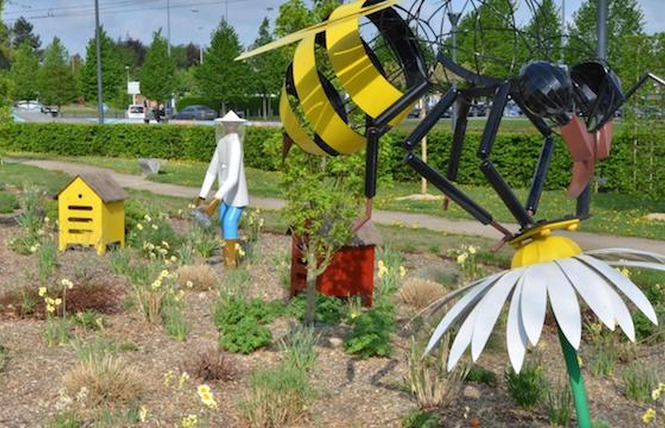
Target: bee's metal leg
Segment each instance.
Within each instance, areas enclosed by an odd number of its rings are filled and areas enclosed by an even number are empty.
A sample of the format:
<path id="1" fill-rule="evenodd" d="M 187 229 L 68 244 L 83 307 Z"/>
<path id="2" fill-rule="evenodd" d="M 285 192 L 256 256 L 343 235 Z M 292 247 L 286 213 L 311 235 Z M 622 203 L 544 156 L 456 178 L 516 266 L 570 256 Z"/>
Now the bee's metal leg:
<path id="1" fill-rule="evenodd" d="M 554 140 L 550 134 L 545 138 L 534 174 L 526 206 L 527 211 L 532 217 L 537 211 L 547 174 L 549 169 L 554 148 Z"/>
<path id="2" fill-rule="evenodd" d="M 489 158 L 492 150 L 505 107 L 507 102 L 510 89 L 510 83 L 505 83 L 499 87 L 493 102 L 487 124 L 481 139 L 480 147 L 477 154 L 481 161 L 480 168 L 494 189 L 522 227 L 524 227 L 531 223 L 531 218 L 514 193 L 497 170 Z"/>
<path id="3" fill-rule="evenodd" d="M 446 111 L 450 108 L 457 98 L 457 91 L 454 89 L 449 89 L 446 93 L 438 102 L 427 116 L 419 123 L 411 134 L 407 138 L 404 143 L 408 151 L 411 151 L 425 136 L 436 124 Z"/>
<path id="4" fill-rule="evenodd" d="M 461 97 L 457 99 L 458 105 L 458 115 L 456 120 L 452 145 L 448 163 L 446 177 L 451 181 L 455 181 L 458 174 L 460 160 L 461 158 L 468 120 L 468 115 L 470 108 L 470 103 L 466 98 Z M 443 206 L 446 211 L 448 208 L 449 202 L 449 198 L 445 197 Z"/>

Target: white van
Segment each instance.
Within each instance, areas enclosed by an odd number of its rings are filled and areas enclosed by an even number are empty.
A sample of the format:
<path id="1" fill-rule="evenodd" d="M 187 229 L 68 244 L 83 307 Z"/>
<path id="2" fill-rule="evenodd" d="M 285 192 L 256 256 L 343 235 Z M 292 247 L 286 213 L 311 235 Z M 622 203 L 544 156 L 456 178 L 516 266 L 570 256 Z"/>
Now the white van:
<path id="1" fill-rule="evenodd" d="M 137 104 L 133 104 L 135 105 L 129 105 L 129 106 L 125 114 L 126 118 L 129 119 L 135 119 L 144 120 L 146 116 L 145 108 L 143 105 Z"/>

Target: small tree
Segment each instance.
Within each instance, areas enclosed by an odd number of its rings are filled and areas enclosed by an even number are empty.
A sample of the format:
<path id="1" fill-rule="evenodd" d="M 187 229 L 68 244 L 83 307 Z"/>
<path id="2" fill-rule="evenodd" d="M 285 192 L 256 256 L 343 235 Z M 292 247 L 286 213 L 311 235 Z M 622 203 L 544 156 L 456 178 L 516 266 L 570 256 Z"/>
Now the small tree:
<path id="1" fill-rule="evenodd" d="M 38 81 L 42 100 L 47 104 L 61 106 L 73 101 L 77 95 L 77 85 L 70 65 L 67 51 L 59 39 L 55 37 L 50 45 L 46 48 L 44 63 L 38 74 Z"/>
<path id="2" fill-rule="evenodd" d="M 100 31 L 103 95 L 104 100 L 107 102 L 123 99 L 124 95 L 125 75 L 124 68 L 125 64 L 122 64 L 120 56 L 113 41 L 101 27 Z M 87 101 L 97 101 L 97 68 L 96 43 L 94 35 L 89 41 L 86 50 L 86 60 L 81 72 L 80 80 L 83 93 Z"/>
<path id="3" fill-rule="evenodd" d="M 176 88 L 175 62 L 173 58 L 168 55 L 168 45 L 166 40 L 161 36 L 161 29 L 153 34 L 153 40 L 147 52 L 143 66 L 141 70 L 141 89 L 143 94 L 149 98 L 155 100 L 162 102 L 170 98 Z"/>
<path id="4" fill-rule="evenodd" d="M 327 269 L 336 251 L 349 242 L 352 237 L 352 224 L 358 213 L 360 181 L 358 171 L 358 163 L 349 157 L 332 158 L 322 158 L 307 154 L 298 149 L 294 149 L 287 160 L 284 179 L 286 202 L 285 214 L 294 234 L 300 239 L 302 253 L 307 265 L 307 301 L 305 319 L 306 324 L 313 323 L 315 311 L 316 287 L 317 278 Z"/>
<path id="5" fill-rule="evenodd" d="M 32 100 L 37 98 L 38 94 L 37 76 L 39 69 L 39 61 L 35 52 L 29 41 L 26 40 L 20 45 L 15 54 L 15 58 L 11 66 L 9 76 L 13 84 L 12 98 L 15 100 Z"/>

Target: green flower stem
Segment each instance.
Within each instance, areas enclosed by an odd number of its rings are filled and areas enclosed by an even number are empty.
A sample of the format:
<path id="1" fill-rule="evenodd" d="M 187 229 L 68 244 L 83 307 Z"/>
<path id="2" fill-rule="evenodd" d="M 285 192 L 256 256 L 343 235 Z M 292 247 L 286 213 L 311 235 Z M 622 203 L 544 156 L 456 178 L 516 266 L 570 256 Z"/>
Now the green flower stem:
<path id="1" fill-rule="evenodd" d="M 564 336 L 560 328 L 558 328 L 559 337 L 568 372 L 570 384 L 573 394 L 579 428 L 591 428 L 592 425 L 584 383 L 583 377 L 579 365 L 576 351 Z"/>

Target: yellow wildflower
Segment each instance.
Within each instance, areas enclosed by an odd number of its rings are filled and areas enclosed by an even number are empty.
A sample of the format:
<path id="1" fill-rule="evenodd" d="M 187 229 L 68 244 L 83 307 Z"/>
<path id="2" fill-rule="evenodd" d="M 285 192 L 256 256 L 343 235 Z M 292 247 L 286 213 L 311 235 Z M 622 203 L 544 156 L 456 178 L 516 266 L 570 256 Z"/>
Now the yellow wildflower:
<path id="1" fill-rule="evenodd" d="M 379 260 L 378 265 L 378 275 L 379 279 L 382 279 L 385 275 L 389 273 L 389 269 L 388 268 L 383 261 L 384 260 Z"/>
<path id="2" fill-rule="evenodd" d="M 159 280 L 155 280 L 151 285 L 151 287 L 154 291 L 155 290 L 159 289 L 162 285 L 162 281 L 158 279 Z"/>
<path id="3" fill-rule="evenodd" d="M 210 388 L 208 385 L 202 384 L 204 385 L 200 385 L 197 389 L 198 393 L 200 396 L 204 394 L 210 394 L 211 392 Z"/>
<path id="4" fill-rule="evenodd" d="M 656 415 L 656 411 L 652 408 L 650 408 L 646 410 L 642 416 L 642 421 L 646 424 L 651 423 L 654 419 Z"/>
<path id="5" fill-rule="evenodd" d="M 57 297 L 54 301 L 55 306 L 58 306 L 62 304 L 62 299 L 58 298 Z"/>
<path id="6" fill-rule="evenodd" d="M 143 230 L 143 225 L 140 223 L 138 223 L 136 227 L 137 227 L 138 230 Z"/>
<path id="7" fill-rule="evenodd" d="M 473 255 L 474 254 L 476 254 L 477 250 L 477 248 L 473 246 L 469 246 L 468 248 L 468 252 Z"/>
<path id="8" fill-rule="evenodd" d="M 399 273 L 400 277 L 404 277 L 406 274 L 406 270 L 404 266 L 400 266 L 399 269 Z"/>
<path id="9" fill-rule="evenodd" d="M 159 279 L 164 279 L 169 277 L 169 271 L 165 269 L 160 272 Z"/>
<path id="10" fill-rule="evenodd" d="M 181 423 L 181 427 L 184 428 L 192 428 L 196 426 L 198 422 L 198 416 L 195 414 L 191 414 L 187 416 L 182 418 Z"/>
<path id="11" fill-rule="evenodd" d="M 162 246 L 165 248 L 169 249 L 170 247 L 168 243 L 169 242 L 163 241 L 162 242 Z"/>
<path id="12" fill-rule="evenodd" d="M 142 405 L 139 410 L 139 418 L 141 422 L 145 422 L 147 418 L 148 414 L 148 411 L 146 406 L 144 405 Z"/>
<path id="13" fill-rule="evenodd" d="M 47 292 L 47 288 L 42 286 L 43 287 L 39 287 L 38 295 L 41 297 L 42 297 L 46 296 Z"/>
<path id="14" fill-rule="evenodd" d="M 31 253 L 35 253 L 37 251 L 37 247 L 33 245 L 34 246 L 31 246 L 29 250 Z"/>
<path id="15" fill-rule="evenodd" d="M 73 282 L 68 279 L 63 279 L 62 278 L 61 283 L 62 286 L 67 288 L 68 289 L 72 289 L 74 285 Z"/>
<path id="16" fill-rule="evenodd" d="M 188 280 L 186 283 L 186 287 L 189 288 L 193 288 L 193 282 Z"/>
<path id="17" fill-rule="evenodd" d="M 51 313 L 55 312 L 55 307 L 53 305 L 47 304 L 47 308 L 46 306 L 47 312 Z"/>
<path id="18" fill-rule="evenodd" d="M 157 225 L 156 224 L 152 224 L 151 226 L 153 230 L 157 230 L 159 229 Z"/>
<path id="19" fill-rule="evenodd" d="M 464 264 L 468 258 L 468 254 L 467 253 L 463 253 L 459 255 L 458 255 L 457 259 L 457 263 L 460 264 Z"/>
<path id="20" fill-rule="evenodd" d="M 170 370 L 164 374 L 164 386 L 170 386 L 173 380 L 174 376 L 174 374 L 172 370 Z"/>
<path id="21" fill-rule="evenodd" d="M 657 388 L 653 390 L 651 394 L 652 400 L 657 400 L 660 398 L 661 394 L 661 390 L 658 388 Z"/>
<path id="22" fill-rule="evenodd" d="M 178 259 L 177 258 L 176 256 L 171 256 L 170 260 L 172 263 L 176 263 Z"/>
<path id="23" fill-rule="evenodd" d="M 144 217 L 144 218 L 147 222 L 151 222 L 152 220 L 151 218 L 147 213 Z"/>
<path id="24" fill-rule="evenodd" d="M 50 221 L 49 217 L 44 217 L 44 221 L 45 223 L 49 223 Z"/>

